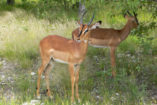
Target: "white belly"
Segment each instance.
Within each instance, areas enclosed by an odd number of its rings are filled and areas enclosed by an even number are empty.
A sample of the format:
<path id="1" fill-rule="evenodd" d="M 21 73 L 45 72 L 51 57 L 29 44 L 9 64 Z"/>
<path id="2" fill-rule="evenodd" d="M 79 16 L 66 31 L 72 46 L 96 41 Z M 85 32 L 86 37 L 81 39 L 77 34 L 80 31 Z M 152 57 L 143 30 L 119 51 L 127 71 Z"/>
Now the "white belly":
<path id="1" fill-rule="evenodd" d="M 98 48 L 108 48 L 108 46 L 104 46 L 98 45 L 89 44 L 90 46 Z"/>
<path id="2" fill-rule="evenodd" d="M 68 62 L 58 59 L 53 58 L 54 61 L 57 62 L 61 63 L 68 64 Z"/>
<path id="3" fill-rule="evenodd" d="M 54 49 L 50 49 L 49 51 L 51 54 L 52 55 L 51 58 L 56 62 L 67 64 L 69 63 L 66 61 L 66 60 L 68 56 L 68 55 L 59 51 L 55 51 Z"/>

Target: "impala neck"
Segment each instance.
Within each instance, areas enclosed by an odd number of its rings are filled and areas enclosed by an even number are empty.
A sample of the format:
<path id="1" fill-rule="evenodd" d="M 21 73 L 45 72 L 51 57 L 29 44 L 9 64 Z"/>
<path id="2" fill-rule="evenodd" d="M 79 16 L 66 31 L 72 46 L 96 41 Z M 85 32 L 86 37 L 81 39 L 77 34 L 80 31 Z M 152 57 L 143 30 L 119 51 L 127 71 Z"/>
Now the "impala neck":
<path id="1" fill-rule="evenodd" d="M 127 23 L 121 31 L 121 40 L 125 40 L 128 36 L 130 32 L 132 29 L 131 22 L 129 20 Z"/>
<path id="2" fill-rule="evenodd" d="M 86 52 L 87 52 L 88 44 L 88 40 L 84 40 L 80 42 L 80 47 L 83 55 L 85 56 Z"/>

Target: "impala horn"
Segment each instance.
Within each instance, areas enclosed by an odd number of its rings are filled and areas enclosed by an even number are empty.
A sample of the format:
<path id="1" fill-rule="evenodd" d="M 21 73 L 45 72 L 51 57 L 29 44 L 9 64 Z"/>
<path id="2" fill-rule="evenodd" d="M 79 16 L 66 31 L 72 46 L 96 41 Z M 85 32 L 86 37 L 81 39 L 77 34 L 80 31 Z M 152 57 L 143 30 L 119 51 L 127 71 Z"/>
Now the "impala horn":
<path id="1" fill-rule="evenodd" d="M 138 25 L 139 23 L 137 18 L 137 14 L 133 11 L 134 16 L 137 23 Z"/>
<path id="2" fill-rule="evenodd" d="M 128 16 L 132 16 L 132 15 L 128 10 L 127 13 L 130 15 Z"/>
<path id="3" fill-rule="evenodd" d="M 83 24 L 83 18 L 86 13 L 86 11 L 84 11 L 84 12 L 80 19 L 80 24 Z M 82 32 L 83 26 L 78 36 L 79 38 Z"/>
<path id="4" fill-rule="evenodd" d="M 83 18 L 87 11 L 84 11 L 84 12 L 80 19 L 80 24 L 83 24 Z"/>
<path id="5" fill-rule="evenodd" d="M 88 26 L 91 24 L 95 16 L 93 12 L 93 15 L 89 23 L 88 22 Z"/>
<path id="6" fill-rule="evenodd" d="M 79 4 L 79 8 L 78 11 L 79 9 L 78 14 L 79 19 L 80 17 L 80 22 L 82 25 L 83 21 L 83 16 L 85 15 L 86 11 L 85 5 L 84 4 L 85 4 L 85 0 L 84 1 L 84 3 L 82 5 L 81 1 L 82 0 L 80 0 Z"/>

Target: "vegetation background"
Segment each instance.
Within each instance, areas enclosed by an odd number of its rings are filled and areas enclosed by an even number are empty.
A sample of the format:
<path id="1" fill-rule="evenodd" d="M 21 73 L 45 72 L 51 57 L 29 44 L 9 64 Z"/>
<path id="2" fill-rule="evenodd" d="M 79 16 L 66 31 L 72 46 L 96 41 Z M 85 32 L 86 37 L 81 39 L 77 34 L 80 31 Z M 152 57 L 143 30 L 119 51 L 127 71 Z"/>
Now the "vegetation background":
<path id="1" fill-rule="evenodd" d="M 131 12 L 135 11 L 138 15 L 137 17 L 140 24 L 138 28 L 133 30 L 125 41 L 121 43 L 116 52 L 117 71 L 117 75 L 115 79 L 111 79 L 110 60 L 109 49 L 94 48 L 89 46 L 87 57 L 81 66 L 80 73 L 79 90 L 81 101 L 78 105 L 153 105 L 157 104 L 157 0 L 85 0 L 85 5 L 88 11 L 84 19 L 84 22 L 88 22 L 94 10 L 96 14 L 94 21 L 102 20 L 102 27 L 120 29 L 127 23 L 123 16 L 127 10 Z M 35 94 L 36 92 L 37 69 L 41 63 L 39 52 L 39 41 L 44 37 L 51 34 L 61 35 L 71 39 L 71 32 L 77 27 L 78 15 L 78 4 L 79 0 L 1 0 L 0 3 L 0 76 L 0 105 L 27 105 L 32 103 L 36 98 Z M 53 99 L 49 100 L 45 93 L 46 88 L 44 79 L 43 78 L 41 89 L 42 99 L 35 104 L 54 105 L 69 105 L 70 103 L 71 90 L 70 83 L 70 79 L 67 65 L 55 63 L 55 67 L 50 74 L 51 80 L 51 90 L 53 93 Z"/>

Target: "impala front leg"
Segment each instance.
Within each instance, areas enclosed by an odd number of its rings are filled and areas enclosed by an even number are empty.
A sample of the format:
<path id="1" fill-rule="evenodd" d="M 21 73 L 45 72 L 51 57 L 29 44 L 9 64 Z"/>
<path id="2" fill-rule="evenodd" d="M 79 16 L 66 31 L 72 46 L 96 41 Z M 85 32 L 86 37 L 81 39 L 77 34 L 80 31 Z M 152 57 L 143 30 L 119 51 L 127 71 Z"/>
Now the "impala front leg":
<path id="1" fill-rule="evenodd" d="M 51 61 L 48 65 L 47 70 L 45 70 L 45 77 L 47 88 L 47 94 L 52 100 L 52 98 L 49 85 L 49 74 L 54 65 L 53 64 Z"/>
<path id="2" fill-rule="evenodd" d="M 115 54 L 116 47 L 111 47 L 110 49 L 110 53 L 111 59 L 110 57 L 111 61 L 112 71 L 112 76 L 115 77 L 116 75 L 116 70 L 115 72 L 116 67 Z"/>
<path id="3" fill-rule="evenodd" d="M 38 70 L 38 76 L 37 85 L 37 89 L 36 94 L 37 92 L 37 98 L 40 98 L 39 89 L 40 91 L 40 82 L 42 73 L 45 69 L 48 63 L 48 60 L 46 60 L 42 62 L 42 64 Z"/>
<path id="4" fill-rule="evenodd" d="M 74 65 L 73 64 L 69 64 L 69 70 L 71 78 L 71 86 L 72 92 L 71 101 L 73 104 L 74 100 L 74 90 L 75 78 L 74 69 Z"/>
<path id="5" fill-rule="evenodd" d="M 76 88 L 76 97 L 80 103 L 79 94 L 78 89 L 79 91 L 78 87 L 79 75 L 80 65 L 78 64 L 73 68 L 75 68 L 75 72 L 76 82 L 75 84 Z"/>
<path id="6" fill-rule="evenodd" d="M 37 85 L 37 89 L 36 87 L 37 91 L 36 89 L 37 98 L 40 99 L 40 92 L 39 94 L 40 89 L 40 85 L 41 75 L 44 69 L 44 65 L 42 64 L 38 70 L 38 76 Z"/>

